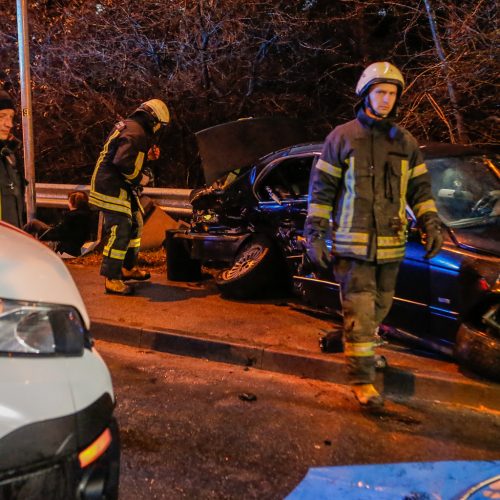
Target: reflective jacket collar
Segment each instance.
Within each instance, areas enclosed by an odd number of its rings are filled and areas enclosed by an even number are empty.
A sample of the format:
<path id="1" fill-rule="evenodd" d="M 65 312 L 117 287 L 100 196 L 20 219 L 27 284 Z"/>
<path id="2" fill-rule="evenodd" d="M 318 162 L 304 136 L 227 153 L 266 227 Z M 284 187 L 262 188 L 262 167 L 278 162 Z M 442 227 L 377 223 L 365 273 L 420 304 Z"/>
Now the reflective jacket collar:
<path id="1" fill-rule="evenodd" d="M 377 119 L 373 118 L 368 115 L 363 107 L 360 107 L 357 111 L 357 118 L 365 128 L 376 128 L 382 131 L 388 130 L 392 125 L 392 121 L 386 118 L 384 119 Z"/>
<path id="2" fill-rule="evenodd" d="M 384 135 L 392 141 L 401 139 L 402 135 L 401 131 L 397 125 L 393 123 L 391 119 L 387 118 L 379 120 L 373 118 L 367 115 L 364 109 L 361 106 L 357 111 L 357 118 L 358 120 L 364 128 L 372 129 L 377 131 Z"/>

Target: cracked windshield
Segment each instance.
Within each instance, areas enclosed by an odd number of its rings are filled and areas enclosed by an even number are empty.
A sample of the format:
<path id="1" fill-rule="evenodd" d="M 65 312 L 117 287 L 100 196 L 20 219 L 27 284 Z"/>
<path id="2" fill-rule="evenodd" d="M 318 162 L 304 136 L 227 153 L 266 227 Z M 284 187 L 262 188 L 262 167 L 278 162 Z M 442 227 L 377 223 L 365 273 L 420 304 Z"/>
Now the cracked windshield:
<path id="1" fill-rule="evenodd" d="M 427 161 L 432 177 L 433 192 L 440 213 L 444 221 L 448 226 L 457 228 L 472 227 L 487 224 L 497 223 L 500 212 L 500 198 L 499 159 L 497 154 L 489 156 L 472 156 L 432 159 Z"/>

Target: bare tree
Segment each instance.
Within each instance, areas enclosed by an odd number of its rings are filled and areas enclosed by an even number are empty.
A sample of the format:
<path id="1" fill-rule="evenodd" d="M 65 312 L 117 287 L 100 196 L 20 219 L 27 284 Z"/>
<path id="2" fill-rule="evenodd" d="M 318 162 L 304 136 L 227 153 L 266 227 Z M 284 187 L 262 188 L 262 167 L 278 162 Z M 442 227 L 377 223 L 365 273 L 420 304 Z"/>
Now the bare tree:
<path id="1" fill-rule="evenodd" d="M 437 29 L 435 15 L 430 0 L 424 0 L 430 27 L 436 50 L 438 57 L 441 62 L 444 75 L 447 85 L 449 97 L 453 108 L 453 113 L 455 117 L 457 126 L 459 141 L 462 142 L 466 142 L 466 136 L 464 128 L 463 121 L 456 96 L 454 83 L 451 79 L 450 70 L 441 42 L 441 38 Z M 450 136 L 451 142 L 456 142 L 453 133 L 450 128 Z M 433 99 L 432 102 L 437 111 L 439 108 Z"/>
<path id="2" fill-rule="evenodd" d="M 172 109 L 174 119 L 155 169 L 160 185 L 193 187 L 203 181 L 193 133 L 200 129 L 245 116 L 286 115 L 304 120 L 311 137 L 323 138 L 332 126 L 353 117 L 354 85 L 364 65 L 377 60 L 390 60 L 402 68 L 408 83 L 400 120 L 421 140 L 469 141 L 489 144 L 498 138 L 498 122 L 494 113 L 496 89 L 493 76 L 497 71 L 494 48 L 497 37 L 495 0 L 432 0 L 433 24 L 429 24 L 430 15 L 423 0 L 412 2 L 393 0 L 195 0 L 120 0 L 31 0 L 30 9 L 31 46 L 37 179 L 56 182 L 88 182 L 101 145 L 115 120 L 131 112 L 141 101 L 154 97 L 164 98 Z M 3 26 L 0 35 L 0 81 L 10 82 L 15 93 L 18 89 L 15 1 L 0 0 Z"/>

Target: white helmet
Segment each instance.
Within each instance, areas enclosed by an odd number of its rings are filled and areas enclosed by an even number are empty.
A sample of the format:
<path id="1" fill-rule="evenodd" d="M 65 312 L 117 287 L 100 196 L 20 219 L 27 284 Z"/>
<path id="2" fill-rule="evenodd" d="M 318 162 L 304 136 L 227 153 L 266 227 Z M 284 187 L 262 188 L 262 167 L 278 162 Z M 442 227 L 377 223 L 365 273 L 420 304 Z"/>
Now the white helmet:
<path id="1" fill-rule="evenodd" d="M 405 87 L 404 79 L 398 68 L 388 62 L 376 62 L 369 65 L 363 72 L 356 86 L 356 94 L 360 97 L 364 97 L 372 85 L 379 83 L 388 83 L 395 84 L 398 88 L 398 97 L 400 96 Z"/>
<path id="2" fill-rule="evenodd" d="M 153 116 L 158 123 L 165 125 L 170 122 L 170 113 L 168 108 L 166 104 L 162 100 L 158 99 L 152 99 L 145 102 L 140 105 L 139 110 L 143 110 L 147 112 Z"/>

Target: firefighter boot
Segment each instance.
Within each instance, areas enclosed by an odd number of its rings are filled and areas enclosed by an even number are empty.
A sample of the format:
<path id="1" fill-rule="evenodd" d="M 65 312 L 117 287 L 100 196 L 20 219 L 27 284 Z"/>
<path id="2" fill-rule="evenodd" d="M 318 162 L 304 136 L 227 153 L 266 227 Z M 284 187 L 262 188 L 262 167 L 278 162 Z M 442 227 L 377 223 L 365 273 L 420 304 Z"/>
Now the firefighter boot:
<path id="1" fill-rule="evenodd" d="M 372 384 L 356 384 L 358 385 L 353 385 L 351 389 L 361 406 L 365 408 L 374 409 L 383 407 L 384 403 L 383 397 L 379 393 Z"/>
<path id="2" fill-rule="evenodd" d="M 135 292 L 132 287 L 126 284 L 120 279 L 111 279 L 105 278 L 105 293 L 110 294 L 128 296 L 126 295 L 131 295 Z"/>
<path id="3" fill-rule="evenodd" d="M 125 281 L 130 280 L 145 281 L 151 278 L 151 274 L 147 271 L 140 270 L 137 266 L 135 266 L 129 270 L 124 267 L 122 269 L 122 279 Z"/>

